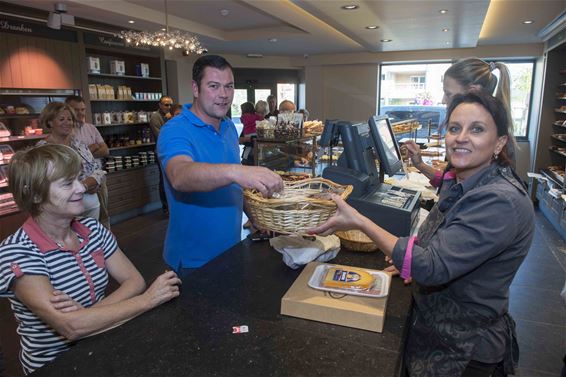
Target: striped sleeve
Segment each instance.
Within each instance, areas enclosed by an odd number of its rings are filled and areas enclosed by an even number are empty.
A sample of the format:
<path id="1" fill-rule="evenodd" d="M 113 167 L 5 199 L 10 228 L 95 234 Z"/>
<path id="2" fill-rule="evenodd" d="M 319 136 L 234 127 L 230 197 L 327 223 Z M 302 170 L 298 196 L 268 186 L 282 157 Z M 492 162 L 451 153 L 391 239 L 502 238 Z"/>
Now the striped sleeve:
<path id="1" fill-rule="evenodd" d="M 89 228 L 94 231 L 93 237 L 99 241 L 104 252 L 104 259 L 109 259 L 114 253 L 118 249 L 118 245 L 115 237 L 112 232 L 105 227 L 99 222 L 91 218 L 83 218 L 82 222 Z"/>
<path id="2" fill-rule="evenodd" d="M 20 243 L 13 243 L 5 242 L 0 247 L 0 297 L 13 297 L 14 295 L 11 286 L 15 278 L 18 278 L 24 275 L 40 275 L 49 276 L 48 270 L 45 261 L 40 254 L 38 250 L 31 246 L 27 247 Z"/>

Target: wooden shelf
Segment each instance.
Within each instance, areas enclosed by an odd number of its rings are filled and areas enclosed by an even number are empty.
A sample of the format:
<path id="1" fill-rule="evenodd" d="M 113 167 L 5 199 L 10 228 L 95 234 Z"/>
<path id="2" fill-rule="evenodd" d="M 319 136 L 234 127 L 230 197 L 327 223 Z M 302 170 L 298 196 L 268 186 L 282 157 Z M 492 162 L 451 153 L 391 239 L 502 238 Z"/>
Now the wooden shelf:
<path id="1" fill-rule="evenodd" d="M 112 99 L 92 99 L 89 101 L 94 102 L 159 102 L 159 100 L 140 100 L 134 99 L 130 100 Z"/>
<path id="2" fill-rule="evenodd" d="M 100 73 L 102 74 L 90 73 L 89 72 L 88 76 L 94 77 L 98 77 L 119 78 L 132 79 L 153 80 L 162 80 L 162 78 L 160 77 L 148 77 L 129 75 L 124 75 L 108 74 Z"/>
<path id="3" fill-rule="evenodd" d="M 560 100 L 566 100 L 566 96 L 557 96 L 556 98 Z"/>
<path id="4" fill-rule="evenodd" d="M 154 143 L 147 143 L 143 144 L 136 144 L 120 147 L 109 148 L 109 151 L 121 150 L 135 148 L 140 148 L 149 146 L 153 146 L 156 144 Z"/>
<path id="5" fill-rule="evenodd" d="M 54 89 L 56 90 L 50 89 L 0 89 L 0 95 L 13 96 L 35 96 L 66 97 L 75 94 L 75 90 L 71 89 L 60 89 L 62 90 Z"/>
<path id="6" fill-rule="evenodd" d="M 557 113 L 562 113 L 566 114 L 566 110 L 556 109 L 553 110 Z"/>
<path id="7" fill-rule="evenodd" d="M 154 163 L 149 163 L 145 165 L 140 165 L 136 167 L 133 167 L 125 169 L 111 171 L 107 171 L 107 175 L 112 175 L 114 174 L 126 172 L 138 170 L 146 168 L 149 168 L 155 165 L 156 165 L 155 161 Z"/>
<path id="8" fill-rule="evenodd" d="M 38 140 L 46 138 L 49 135 L 41 134 L 43 135 L 25 136 L 13 136 L 0 138 L 0 143 L 5 142 L 15 142 L 33 140 Z"/>
<path id="9" fill-rule="evenodd" d="M 108 125 L 94 125 L 97 127 L 108 127 L 125 126 L 140 126 L 147 125 L 150 123 L 148 122 L 141 122 L 139 123 L 116 123 Z"/>
<path id="10" fill-rule="evenodd" d="M 553 123 L 553 127 L 554 126 L 562 128 L 566 128 L 566 122 L 562 121 L 557 121 Z"/>
<path id="11" fill-rule="evenodd" d="M 562 157 L 566 158 L 566 152 L 561 151 L 556 149 L 556 147 L 550 146 L 548 149 L 556 154 L 560 155 Z"/>

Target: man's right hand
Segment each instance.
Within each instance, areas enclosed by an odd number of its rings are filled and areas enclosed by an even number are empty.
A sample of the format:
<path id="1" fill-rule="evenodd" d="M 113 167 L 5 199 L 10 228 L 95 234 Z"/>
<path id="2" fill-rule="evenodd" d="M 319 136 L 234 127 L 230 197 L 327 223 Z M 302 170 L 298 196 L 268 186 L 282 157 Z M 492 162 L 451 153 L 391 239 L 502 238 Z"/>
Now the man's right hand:
<path id="1" fill-rule="evenodd" d="M 236 180 L 237 183 L 244 188 L 255 189 L 262 193 L 263 197 L 271 197 L 274 193 L 282 191 L 284 186 L 281 176 L 264 167 L 252 166 L 241 166 L 241 171 Z"/>

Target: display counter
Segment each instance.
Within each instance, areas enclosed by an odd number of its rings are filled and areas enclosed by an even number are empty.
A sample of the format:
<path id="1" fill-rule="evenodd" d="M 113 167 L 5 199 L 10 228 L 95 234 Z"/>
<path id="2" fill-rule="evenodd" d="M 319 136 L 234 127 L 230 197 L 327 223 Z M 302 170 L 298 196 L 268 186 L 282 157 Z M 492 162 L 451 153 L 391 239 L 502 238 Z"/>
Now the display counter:
<path id="1" fill-rule="evenodd" d="M 193 273 L 184 281 L 180 297 L 105 333 L 85 339 L 33 375 L 40 376 L 76 375 L 81 376 L 180 376 L 184 375 L 219 376 L 322 376 L 338 375 L 363 376 L 401 376 L 402 354 L 411 300 L 410 289 L 398 278 L 393 278 L 383 334 L 279 315 L 281 299 L 302 270 L 292 270 L 283 263 L 281 255 L 271 248 L 268 242 L 255 243 L 245 240 Z M 342 250 L 333 262 L 341 264 L 377 269 L 385 267 L 383 253 L 356 253 Z M 249 333 L 233 333 L 233 327 L 247 325 Z"/>

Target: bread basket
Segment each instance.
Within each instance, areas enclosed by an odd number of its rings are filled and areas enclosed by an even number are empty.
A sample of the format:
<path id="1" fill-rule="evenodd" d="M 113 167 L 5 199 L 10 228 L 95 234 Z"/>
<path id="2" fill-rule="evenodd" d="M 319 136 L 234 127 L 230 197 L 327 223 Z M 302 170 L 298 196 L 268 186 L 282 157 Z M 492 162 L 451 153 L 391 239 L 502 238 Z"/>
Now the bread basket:
<path id="1" fill-rule="evenodd" d="M 367 252 L 373 252 L 379 249 L 377 246 L 366 234 L 361 231 L 357 230 L 351 230 L 347 231 L 338 231 L 334 234 L 340 238 L 341 244 L 344 248 L 354 251 Z"/>
<path id="2" fill-rule="evenodd" d="M 306 234 L 307 230 L 327 221 L 335 212 L 337 207 L 335 203 L 328 197 L 327 193 L 335 193 L 345 200 L 353 190 L 352 186 L 343 186 L 322 178 L 313 178 L 291 183 L 285 183 L 285 190 L 276 198 L 265 198 L 257 190 L 244 189 L 245 206 L 248 215 L 257 227 L 283 234 Z"/>

